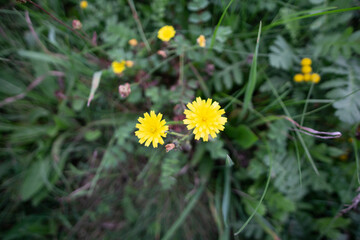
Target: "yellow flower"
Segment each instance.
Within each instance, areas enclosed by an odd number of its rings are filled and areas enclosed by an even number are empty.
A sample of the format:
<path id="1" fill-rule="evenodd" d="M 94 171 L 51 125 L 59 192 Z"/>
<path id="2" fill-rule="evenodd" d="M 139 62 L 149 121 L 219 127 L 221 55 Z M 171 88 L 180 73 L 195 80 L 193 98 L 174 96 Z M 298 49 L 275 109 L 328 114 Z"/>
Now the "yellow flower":
<path id="1" fill-rule="evenodd" d="M 123 72 L 125 69 L 125 64 L 126 64 L 124 60 L 120 62 L 115 61 L 113 62 L 112 63 L 112 67 L 113 71 L 115 74 L 119 74 Z"/>
<path id="2" fill-rule="evenodd" d="M 83 9 L 87 8 L 88 6 L 88 2 L 86 1 L 81 1 L 80 3 L 80 7 Z"/>
<path id="3" fill-rule="evenodd" d="M 294 77 L 294 81 L 297 82 L 302 82 L 304 79 L 304 75 L 302 74 L 296 74 Z"/>
<path id="4" fill-rule="evenodd" d="M 302 69 L 302 73 L 307 74 L 307 73 L 311 73 L 312 72 L 312 68 L 310 66 L 306 65 L 307 66 L 303 66 Z"/>
<path id="5" fill-rule="evenodd" d="M 134 64 L 134 62 L 130 60 L 128 60 L 125 62 L 126 66 L 127 67 L 131 68 Z"/>
<path id="6" fill-rule="evenodd" d="M 140 129 L 134 133 L 140 139 L 138 143 L 143 144 L 145 141 L 145 146 L 148 147 L 152 142 L 153 148 L 157 148 L 159 143 L 164 144 L 162 137 L 166 137 L 167 133 L 164 132 L 170 127 L 166 126 L 166 121 L 162 119 L 162 115 L 160 112 L 157 116 L 154 111 L 150 111 L 150 115 L 147 113 L 144 114 L 144 118 L 140 117 L 139 116 L 138 121 L 141 123 L 136 124 L 136 128 Z"/>
<path id="7" fill-rule="evenodd" d="M 208 141 L 209 135 L 213 138 L 215 138 L 217 133 L 224 130 L 224 125 L 227 121 L 226 117 L 220 116 L 226 112 L 222 109 L 220 109 L 220 105 L 215 100 L 212 104 L 212 99 L 207 99 L 207 101 L 203 100 L 199 97 L 191 103 L 188 103 L 187 106 L 190 110 L 186 109 L 183 113 L 187 116 L 183 122 L 187 125 L 187 129 L 194 129 L 193 132 L 195 135 L 195 139 L 198 140 L 203 137 L 203 141 Z"/>
<path id="8" fill-rule="evenodd" d="M 348 158 L 348 154 L 342 154 L 344 155 L 340 155 L 339 157 L 341 161 L 346 161 Z"/>
<path id="9" fill-rule="evenodd" d="M 309 82 L 311 79 L 311 74 L 307 73 L 308 74 L 304 74 L 304 80 L 305 82 Z"/>
<path id="10" fill-rule="evenodd" d="M 173 27 L 174 26 L 165 25 L 167 26 L 162 27 L 158 32 L 158 38 L 163 41 L 166 42 L 167 42 L 172 38 L 174 37 L 176 32 Z"/>
<path id="11" fill-rule="evenodd" d="M 301 65 L 306 66 L 308 66 L 312 64 L 312 62 L 310 58 L 303 58 L 301 61 Z"/>
<path id="12" fill-rule="evenodd" d="M 200 35 L 197 39 L 197 43 L 198 43 L 200 47 L 205 47 L 206 45 L 206 40 L 204 36 L 205 35 Z"/>
<path id="13" fill-rule="evenodd" d="M 131 39 L 127 42 L 132 46 L 136 46 L 138 43 L 136 39 Z"/>
<path id="14" fill-rule="evenodd" d="M 315 73 L 314 72 L 311 76 L 311 81 L 314 83 L 318 83 L 320 80 L 321 79 L 319 74 Z"/>

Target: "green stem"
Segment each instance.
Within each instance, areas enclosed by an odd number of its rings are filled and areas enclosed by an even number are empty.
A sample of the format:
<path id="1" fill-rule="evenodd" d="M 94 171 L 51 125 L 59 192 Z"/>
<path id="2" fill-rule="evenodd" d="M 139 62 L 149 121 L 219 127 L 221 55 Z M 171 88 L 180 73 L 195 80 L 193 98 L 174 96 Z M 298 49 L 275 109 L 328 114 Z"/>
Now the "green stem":
<path id="1" fill-rule="evenodd" d="M 314 83 L 312 83 L 307 96 L 307 99 L 306 99 L 304 107 L 303 112 L 300 123 L 301 127 L 303 124 L 305 115 L 309 101 L 309 99 L 312 93 L 313 89 Z"/>
<path id="2" fill-rule="evenodd" d="M 143 28 L 138 16 L 133 0 L 128 0 L 128 3 L 131 9 L 133 16 L 134 19 L 137 25 L 137 27 L 143 42 L 144 42 L 147 50 L 149 53 L 151 50 L 151 48 L 146 37 L 144 33 Z"/>
<path id="3" fill-rule="evenodd" d="M 183 121 L 171 121 L 167 122 L 167 125 L 180 125 L 184 124 Z"/>
<path id="4" fill-rule="evenodd" d="M 187 136 L 185 135 L 180 133 L 169 131 L 167 131 L 168 134 L 182 137 Z"/>

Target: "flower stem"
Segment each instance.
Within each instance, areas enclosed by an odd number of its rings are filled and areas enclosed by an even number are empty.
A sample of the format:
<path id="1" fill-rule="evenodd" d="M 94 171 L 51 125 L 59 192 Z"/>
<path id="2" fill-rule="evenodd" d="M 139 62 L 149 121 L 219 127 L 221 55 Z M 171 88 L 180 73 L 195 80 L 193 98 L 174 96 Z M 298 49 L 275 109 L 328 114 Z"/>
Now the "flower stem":
<path id="1" fill-rule="evenodd" d="M 180 125 L 184 124 L 183 121 L 171 121 L 167 122 L 167 125 Z"/>
<path id="2" fill-rule="evenodd" d="M 150 52 L 151 50 L 150 46 L 148 42 L 144 33 L 143 28 L 138 16 L 133 0 L 128 0 L 129 5 L 131 9 L 133 16 L 134 19 L 137 25 L 138 30 L 141 36 L 142 40 L 145 44 L 147 51 Z"/>

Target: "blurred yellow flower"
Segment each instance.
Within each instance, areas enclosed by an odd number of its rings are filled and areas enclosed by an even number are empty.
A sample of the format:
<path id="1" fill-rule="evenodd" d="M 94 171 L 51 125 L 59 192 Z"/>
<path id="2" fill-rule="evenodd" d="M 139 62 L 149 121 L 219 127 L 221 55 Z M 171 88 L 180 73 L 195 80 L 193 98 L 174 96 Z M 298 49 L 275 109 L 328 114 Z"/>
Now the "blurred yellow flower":
<path id="1" fill-rule="evenodd" d="M 311 73 L 312 72 L 312 68 L 309 66 L 303 66 L 302 69 L 302 73 L 307 74 L 307 73 Z"/>
<path id="2" fill-rule="evenodd" d="M 174 28 L 172 27 L 174 26 L 165 25 L 167 26 L 162 27 L 158 32 L 158 38 L 163 41 L 166 42 L 167 42 L 172 38 L 174 37 L 176 32 Z"/>
<path id="3" fill-rule="evenodd" d="M 125 70 L 125 66 L 126 62 L 124 60 L 120 62 L 115 61 L 113 62 L 112 63 L 112 67 L 113 71 L 115 74 L 119 74 L 121 73 Z"/>
<path id="4" fill-rule="evenodd" d="M 311 74 L 307 73 L 308 74 L 304 74 L 304 80 L 305 82 L 309 82 L 311 79 Z"/>
<path id="5" fill-rule="evenodd" d="M 340 155 L 339 158 L 341 161 L 346 161 L 348 158 L 348 154 L 342 154 L 344 155 Z"/>
<path id="6" fill-rule="evenodd" d="M 166 121 L 162 119 L 162 115 L 160 112 L 157 116 L 154 111 L 151 111 L 149 116 L 148 112 L 144 114 L 144 118 L 140 117 L 139 116 L 138 121 L 141 123 L 136 124 L 136 128 L 140 129 L 134 133 L 139 139 L 139 143 L 142 144 L 145 142 L 145 146 L 148 147 L 152 142 L 153 147 L 156 148 L 158 147 L 158 144 L 164 144 L 162 137 L 166 137 L 167 133 L 165 132 L 170 128 L 166 125 Z"/>
<path id="7" fill-rule="evenodd" d="M 304 75 L 302 74 L 296 74 L 294 77 L 294 81 L 297 82 L 302 82 L 304 79 Z"/>
<path id="8" fill-rule="evenodd" d="M 303 58 L 301 61 L 301 65 L 306 66 L 308 66 L 312 64 L 312 60 L 309 58 Z"/>
<path id="9" fill-rule="evenodd" d="M 187 117 L 182 121 L 187 125 L 187 129 L 194 129 L 193 132 L 195 135 L 195 139 L 198 140 L 203 137 L 203 141 L 208 141 L 209 135 L 213 138 L 215 138 L 217 133 L 224 130 L 224 125 L 227 121 L 227 118 L 221 116 L 226 112 L 222 109 L 220 109 L 220 105 L 215 100 L 212 104 L 212 99 L 207 99 L 207 101 L 203 100 L 199 96 L 195 101 L 187 104 L 188 109 L 185 110 L 184 113 Z"/>
<path id="10" fill-rule="evenodd" d="M 312 74 L 311 75 L 311 81 L 314 83 L 318 83 L 320 80 L 321 79 L 319 74 L 315 73 L 314 73 Z"/>
<path id="11" fill-rule="evenodd" d="M 126 66 L 127 67 L 131 68 L 134 64 L 134 62 L 130 60 L 128 60 L 125 62 Z"/>
<path id="12" fill-rule="evenodd" d="M 206 40 L 204 36 L 205 35 L 200 35 L 197 39 L 197 43 L 198 43 L 200 47 L 205 47 L 206 45 Z"/>
<path id="13" fill-rule="evenodd" d="M 131 39 L 127 42 L 132 46 L 137 46 L 138 43 L 136 39 Z"/>
<path id="14" fill-rule="evenodd" d="M 83 9 L 87 8 L 88 6 L 88 2 L 86 1 L 81 1 L 80 3 L 80 7 Z"/>

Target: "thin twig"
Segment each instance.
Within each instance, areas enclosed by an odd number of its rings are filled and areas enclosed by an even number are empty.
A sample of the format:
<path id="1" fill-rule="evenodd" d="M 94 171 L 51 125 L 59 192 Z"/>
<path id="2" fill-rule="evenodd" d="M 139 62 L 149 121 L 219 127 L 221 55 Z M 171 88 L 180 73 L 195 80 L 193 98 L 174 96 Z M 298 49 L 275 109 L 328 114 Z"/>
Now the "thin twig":
<path id="1" fill-rule="evenodd" d="M 49 51 L 45 46 L 40 40 L 38 36 L 33 27 L 33 25 L 30 18 L 29 13 L 28 11 L 25 11 L 25 19 L 32 34 L 38 44 L 42 49 L 45 52 L 49 54 L 51 53 Z"/>
<path id="2" fill-rule="evenodd" d="M 39 5 L 30 0 L 25 0 L 30 3 L 45 13 L 49 16 L 54 20 L 60 24 L 64 26 L 68 29 L 75 33 L 76 35 L 92 45 L 93 45 L 92 41 L 88 39 L 77 31 L 70 26 L 60 20 L 53 15 L 49 12 L 47 11 Z"/>
<path id="3" fill-rule="evenodd" d="M 189 63 L 188 63 L 193 72 L 199 81 L 201 87 L 204 92 L 205 95 L 208 99 L 210 96 L 210 92 L 207 87 L 204 80 L 201 76 L 198 71 L 193 65 L 190 61 Z"/>
<path id="4" fill-rule="evenodd" d="M 60 77 L 65 75 L 64 74 L 63 72 L 55 71 L 51 71 L 39 77 L 38 77 L 28 86 L 24 92 L 14 96 L 10 97 L 7 98 L 0 102 L 0 107 L 2 107 L 6 105 L 14 102 L 21 99 L 25 98 L 28 92 L 29 92 L 37 86 L 48 76 L 56 76 Z"/>

